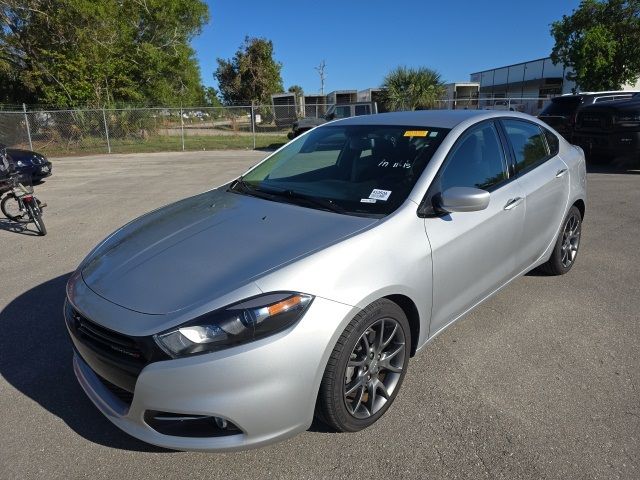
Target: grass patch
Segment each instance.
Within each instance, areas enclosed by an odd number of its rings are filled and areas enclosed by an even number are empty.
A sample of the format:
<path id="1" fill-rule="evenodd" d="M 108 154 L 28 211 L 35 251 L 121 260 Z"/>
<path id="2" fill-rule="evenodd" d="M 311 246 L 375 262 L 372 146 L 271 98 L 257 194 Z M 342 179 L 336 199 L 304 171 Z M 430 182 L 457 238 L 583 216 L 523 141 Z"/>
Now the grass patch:
<path id="1" fill-rule="evenodd" d="M 112 153 L 146 153 L 176 151 L 182 151 L 181 137 L 171 136 L 156 136 L 146 139 L 135 140 L 129 139 L 110 139 Z M 185 151 L 226 150 L 254 149 L 253 137 L 246 135 L 231 135 L 209 136 L 186 135 L 184 147 Z M 63 145 L 59 144 L 48 144 L 34 141 L 34 150 L 52 157 L 62 157 L 97 154 L 108 154 L 106 139 L 94 137 L 87 137 L 78 142 Z M 257 135 L 255 149 L 273 149 L 278 148 L 288 141 L 285 135 Z"/>

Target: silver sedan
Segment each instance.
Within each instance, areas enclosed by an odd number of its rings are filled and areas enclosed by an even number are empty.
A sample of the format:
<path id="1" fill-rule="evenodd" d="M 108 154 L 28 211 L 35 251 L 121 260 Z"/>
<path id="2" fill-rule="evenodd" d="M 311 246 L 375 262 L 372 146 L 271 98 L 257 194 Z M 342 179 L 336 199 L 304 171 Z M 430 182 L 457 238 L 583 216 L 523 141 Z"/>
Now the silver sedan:
<path id="1" fill-rule="evenodd" d="M 81 386 L 100 411 L 122 430 L 146 442 L 173 449 L 222 451 L 260 446 L 287 438 L 310 427 L 315 416 L 337 431 L 358 431 L 372 424 L 386 412 L 398 394 L 411 356 L 464 314 L 521 275 L 537 267 L 552 275 L 568 273 L 577 259 L 586 197 L 585 155 L 537 119 L 517 112 L 419 111 L 350 118 L 323 125 L 290 142 L 233 182 L 146 214 L 113 233 L 89 254 L 69 280 L 64 315 L 75 352 L 73 366 Z"/>

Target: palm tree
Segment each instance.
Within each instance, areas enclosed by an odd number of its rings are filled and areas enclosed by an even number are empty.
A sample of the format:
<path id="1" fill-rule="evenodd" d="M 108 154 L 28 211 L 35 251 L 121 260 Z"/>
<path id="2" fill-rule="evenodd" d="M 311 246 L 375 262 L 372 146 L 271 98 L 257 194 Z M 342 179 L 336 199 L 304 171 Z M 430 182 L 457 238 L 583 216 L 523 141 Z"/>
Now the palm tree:
<path id="1" fill-rule="evenodd" d="M 399 110 L 413 110 L 432 107 L 445 95 L 445 87 L 440 75 L 437 71 L 425 67 L 411 68 L 400 66 L 388 73 L 384 79 L 382 87 L 384 90 L 384 102 L 386 106 L 390 111 Z"/>

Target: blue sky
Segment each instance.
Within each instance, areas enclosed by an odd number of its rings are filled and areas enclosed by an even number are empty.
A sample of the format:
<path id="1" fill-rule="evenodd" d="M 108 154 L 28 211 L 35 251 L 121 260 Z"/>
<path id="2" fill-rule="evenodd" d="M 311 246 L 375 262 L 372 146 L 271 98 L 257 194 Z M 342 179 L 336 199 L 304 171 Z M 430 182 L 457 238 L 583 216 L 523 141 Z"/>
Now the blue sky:
<path id="1" fill-rule="evenodd" d="M 204 84 L 217 86 L 213 77 L 217 57 L 231 58 L 246 35 L 267 38 L 273 41 L 276 59 L 283 64 L 282 73 L 285 89 L 294 84 L 300 84 L 307 94 L 320 90 L 319 76 L 314 68 L 324 59 L 326 63 L 325 93 L 338 89 L 361 89 L 378 86 L 387 72 L 398 65 L 425 66 L 438 70 L 446 81 L 468 81 L 470 73 L 490 68 L 548 56 L 553 45 L 548 26 L 578 6 L 580 0 L 494 0 L 489 2 L 408 0 L 398 1 L 365 0 L 319 1 L 259 0 L 219 1 L 208 0 L 211 18 L 201 35 L 193 40 Z"/>

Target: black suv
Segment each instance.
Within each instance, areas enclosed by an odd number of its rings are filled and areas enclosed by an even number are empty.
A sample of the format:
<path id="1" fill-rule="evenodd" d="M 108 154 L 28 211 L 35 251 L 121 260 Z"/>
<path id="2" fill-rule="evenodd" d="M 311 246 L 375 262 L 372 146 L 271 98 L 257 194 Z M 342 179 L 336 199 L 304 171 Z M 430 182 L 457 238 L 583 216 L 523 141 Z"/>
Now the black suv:
<path id="1" fill-rule="evenodd" d="M 635 92 L 614 91 L 612 92 L 603 92 L 583 93 L 572 95 L 564 95 L 551 99 L 551 103 L 544 108 L 538 117 L 557 131 L 568 141 L 572 143 L 572 135 L 574 131 L 577 113 L 579 108 L 589 105 L 604 102 L 629 99 L 633 96 Z"/>
<path id="2" fill-rule="evenodd" d="M 577 116 L 573 138 L 573 143 L 582 147 L 586 154 L 592 158 L 603 157 L 611 159 L 622 159 L 640 161 L 640 93 L 635 95 L 629 100 L 604 104 L 595 104 L 580 109 Z"/>

